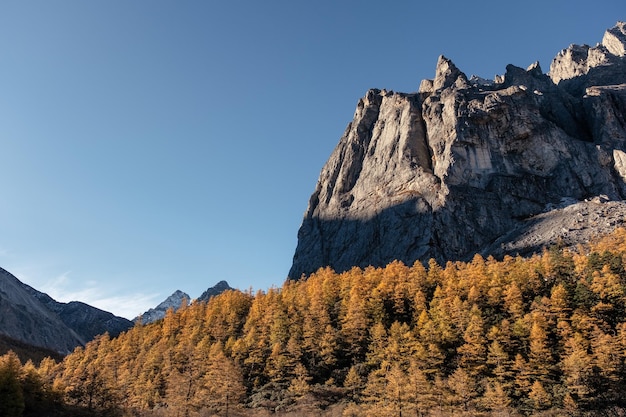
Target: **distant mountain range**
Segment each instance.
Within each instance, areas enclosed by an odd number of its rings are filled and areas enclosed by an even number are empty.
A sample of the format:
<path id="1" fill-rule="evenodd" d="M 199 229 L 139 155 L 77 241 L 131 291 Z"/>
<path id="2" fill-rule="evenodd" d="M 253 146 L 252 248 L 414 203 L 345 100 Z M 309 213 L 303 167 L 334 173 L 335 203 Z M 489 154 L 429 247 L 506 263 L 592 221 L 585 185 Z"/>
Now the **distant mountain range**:
<path id="1" fill-rule="evenodd" d="M 82 345 L 91 340 L 97 335 L 106 332 L 113 336 L 132 327 L 133 322 L 81 302 L 63 303 L 56 301 L 47 295 L 23 283 L 7 271 L 0 267 L 0 334 L 34 346 L 50 349 L 63 354 L 69 353 L 76 347 Z"/>
<path id="2" fill-rule="evenodd" d="M 143 324 L 147 324 L 164 318 L 166 313 L 170 309 L 176 311 L 183 306 L 186 306 L 190 304 L 191 300 L 190 296 L 184 292 L 177 289 L 175 292 L 154 308 L 148 310 L 133 320 L 135 323 L 139 322 Z M 207 301 L 212 297 L 220 294 L 225 291 L 234 289 L 225 281 L 220 281 L 214 286 L 209 288 L 199 297 L 195 300 L 196 302 Z"/>
<path id="3" fill-rule="evenodd" d="M 9 349 L 26 351 L 25 346 L 66 354 L 94 339 L 98 335 L 107 332 L 114 337 L 134 326 L 134 322 L 78 301 L 62 303 L 20 281 L 13 275 L 0 267 L 0 353 Z M 142 323 L 146 324 L 163 318 L 168 309 L 178 310 L 185 303 L 189 303 L 190 297 L 184 292 L 178 290 L 156 307 L 141 315 Z M 204 301 L 224 291 L 232 289 L 224 280 L 206 290 L 196 301 Z"/>

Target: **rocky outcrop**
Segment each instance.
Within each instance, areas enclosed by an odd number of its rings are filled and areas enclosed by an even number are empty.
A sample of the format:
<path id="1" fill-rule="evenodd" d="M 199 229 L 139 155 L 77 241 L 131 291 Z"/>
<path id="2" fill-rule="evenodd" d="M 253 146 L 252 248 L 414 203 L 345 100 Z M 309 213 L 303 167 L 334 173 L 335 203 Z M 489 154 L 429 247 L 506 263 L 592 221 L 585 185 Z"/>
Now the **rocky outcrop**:
<path id="1" fill-rule="evenodd" d="M 550 68 L 550 79 L 562 88 L 575 95 L 581 95 L 585 93 L 585 89 L 594 86 L 626 84 L 626 62 L 624 58 L 626 54 L 626 22 L 618 22 L 616 26 L 606 31 L 603 37 L 602 42 L 593 47 L 586 45 L 572 45 L 558 54 L 553 61 Z"/>
<path id="2" fill-rule="evenodd" d="M 227 281 L 222 280 L 218 282 L 215 286 L 209 288 L 201 294 L 196 301 L 207 301 L 211 299 L 211 298 L 229 290 L 234 290 L 229 285 Z"/>
<path id="3" fill-rule="evenodd" d="M 580 243 L 587 242 L 595 238 L 609 233 L 617 227 L 626 227 L 626 204 L 622 201 L 608 201 L 605 196 L 599 196 L 581 202 L 564 199 L 562 204 L 551 208 L 545 212 L 524 220 L 515 228 L 481 251 L 484 256 L 491 255 L 498 257 L 508 254 L 530 255 L 553 245 L 574 248 Z"/>
<path id="4" fill-rule="evenodd" d="M 537 62 L 526 69 L 508 65 L 504 75 L 490 81 L 474 77 L 469 79 L 446 57 L 439 57 L 434 79 L 422 81 L 418 92 L 410 94 L 372 89 L 359 101 L 354 117 L 323 169 L 299 230 L 297 247 L 289 277 L 298 278 L 327 265 L 339 271 L 356 266 L 383 266 L 396 258 L 408 264 L 433 258 L 441 262 L 468 259 L 475 253 L 523 253 L 553 243 L 553 239 L 538 239 L 541 245 L 524 244 L 523 237 L 532 225 L 547 224 L 549 216 L 537 223 L 530 220 L 553 210 L 563 210 L 563 201 L 574 203 L 602 195 L 613 204 L 584 205 L 587 211 L 619 209 L 626 194 L 626 37 L 622 22 L 605 33 L 602 44 L 595 47 L 571 46 L 556 57 L 547 76 Z M 590 221 L 576 236 L 579 241 L 587 240 L 596 230 Z M 582 215 L 582 223 L 595 216 Z"/>

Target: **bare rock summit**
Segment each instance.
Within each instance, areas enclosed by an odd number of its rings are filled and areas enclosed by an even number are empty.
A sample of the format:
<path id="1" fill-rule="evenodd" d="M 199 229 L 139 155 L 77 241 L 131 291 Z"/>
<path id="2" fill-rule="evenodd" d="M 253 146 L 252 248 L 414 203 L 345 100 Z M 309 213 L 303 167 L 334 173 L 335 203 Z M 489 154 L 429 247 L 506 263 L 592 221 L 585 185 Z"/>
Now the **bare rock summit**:
<path id="1" fill-rule="evenodd" d="M 626 213 L 626 95 L 626 27 L 621 21 L 595 47 L 572 45 L 558 54 L 545 75 L 537 62 L 525 69 L 508 64 L 505 74 L 492 81 L 464 75 L 448 57 L 439 57 L 433 80 L 422 80 L 417 93 L 400 93 L 372 88 L 358 103 L 354 116 L 321 172 L 298 234 L 298 242 L 289 276 L 295 280 L 328 265 L 339 272 L 355 266 L 383 266 L 396 259 L 409 264 L 434 258 L 440 262 L 469 259 L 476 253 L 500 255 L 532 252 L 561 240 L 576 244 L 622 224 Z"/>
<path id="2" fill-rule="evenodd" d="M 168 310 L 173 309 L 175 312 L 183 306 L 188 306 L 191 300 L 188 294 L 180 290 L 177 290 L 169 296 L 155 307 L 148 310 L 133 320 L 135 323 L 148 324 L 164 318 Z"/>
<path id="3" fill-rule="evenodd" d="M 176 311 L 183 307 L 190 305 L 191 302 L 206 302 L 211 299 L 211 298 L 229 290 L 233 290 L 226 281 L 222 280 L 202 293 L 197 299 L 192 300 L 188 294 L 182 291 L 177 290 L 157 306 L 148 310 L 141 315 L 135 318 L 133 322 L 137 323 L 148 324 L 160 320 L 164 318 L 168 310 Z"/>

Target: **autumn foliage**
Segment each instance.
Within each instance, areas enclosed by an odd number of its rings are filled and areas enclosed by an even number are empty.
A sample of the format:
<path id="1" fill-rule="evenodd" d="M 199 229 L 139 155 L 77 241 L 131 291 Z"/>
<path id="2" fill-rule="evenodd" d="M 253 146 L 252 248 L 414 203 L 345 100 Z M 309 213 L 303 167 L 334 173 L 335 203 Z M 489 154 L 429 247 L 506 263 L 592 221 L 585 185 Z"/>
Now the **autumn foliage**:
<path id="1" fill-rule="evenodd" d="M 138 325 L 113 340 L 104 334 L 58 363 L 45 359 L 39 367 L 23 364 L 11 353 L 0 358 L 0 397 L 12 390 L 14 402 L 0 402 L 7 410 L 4 415 L 22 415 L 38 405 L 27 398 L 40 391 L 39 400 L 58 413 L 68 410 L 96 415 L 183 416 L 227 416 L 291 413 L 295 415 L 324 415 L 326 409 L 343 416 L 429 416 L 624 415 L 626 408 L 626 230 L 620 230 L 578 251 L 554 248 L 529 258 L 507 257 L 500 261 L 475 256 L 471 262 L 406 266 L 396 261 L 383 268 L 354 269 L 340 274 L 324 268 L 304 280 L 287 282 L 281 287 L 255 293 L 231 291 L 211 299 L 208 303 L 193 303 L 151 325 Z"/>

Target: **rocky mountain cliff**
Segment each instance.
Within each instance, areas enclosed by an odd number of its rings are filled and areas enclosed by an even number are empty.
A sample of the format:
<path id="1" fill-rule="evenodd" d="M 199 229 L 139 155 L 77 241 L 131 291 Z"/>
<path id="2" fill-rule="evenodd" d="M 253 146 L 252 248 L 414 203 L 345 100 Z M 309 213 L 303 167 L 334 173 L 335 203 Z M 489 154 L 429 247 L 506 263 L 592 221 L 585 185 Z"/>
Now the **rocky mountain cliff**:
<path id="1" fill-rule="evenodd" d="M 65 354 L 93 339 L 96 335 L 108 332 L 113 336 L 132 327 L 133 323 L 128 320 L 80 302 L 61 303 L 23 283 L 4 269 L 0 268 L 0 334 L 33 346 L 47 348 Z"/>
<path id="2" fill-rule="evenodd" d="M 618 22 L 595 47 L 572 45 L 558 54 L 551 64 L 549 74 L 544 74 L 537 62 L 526 69 L 508 65 L 505 74 L 489 81 L 476 77 L 469 78 L 444 56 L 438 59 L 434 79 L 422 81 L 418 92 L 411 94 L 372 89 L 359 102 L 353 119 L 323 168 L 298 233 L 298 244 L 289 276 L 296 279 L 327 265 L 340 272 L 355 266 L 383 266 L 396 258 L 408 264 L 433 258 L 440 262 L 469 259 L 475 252 L 498 255 L 532 252 L 558 241 L 576 244 L 624 223 L 626 216 L 626 99 L 626 24 Z"/>

